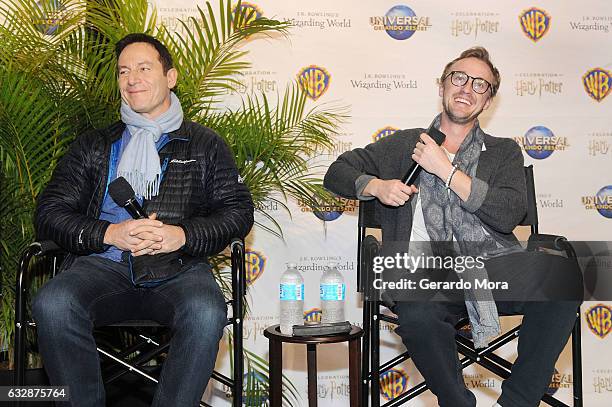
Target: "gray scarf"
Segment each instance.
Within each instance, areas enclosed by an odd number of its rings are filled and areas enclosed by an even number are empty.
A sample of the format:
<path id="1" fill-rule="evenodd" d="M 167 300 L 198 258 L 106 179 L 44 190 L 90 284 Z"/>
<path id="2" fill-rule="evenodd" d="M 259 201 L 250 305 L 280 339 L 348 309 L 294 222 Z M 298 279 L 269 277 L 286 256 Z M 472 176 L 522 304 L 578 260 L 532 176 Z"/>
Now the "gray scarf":
<path id="1" fill-rule="evenodd" d="M 169 109 L 153 120 L 147 118 L 131 109 L 128 104 L 122 101 L 120 112 L 122 121 L 126 124 L 132 138 L 123 151 L 117 170 L 117 176 L 125 178 L 133 187 L 137 195 L 149 199 L 158 194 L 161 174 L 160 158 L 155 144 L 162 134 L 176 130 L 181 126 L 183 119 L 183 112 L 179 101 L 175 94 L 170 92 L 171 104 Z"/>
<path id="2" fill-rule="evenodd" d="M 435 254 L 448 255 L 448 250 L 452 251 L 452 240 L 454 235 L 457 242 L 460 256 L 484 256 L 486 252 L 496 251 L 497 245 L 494 239 L 484 231 L 481 221 L 477 216 L 464 210 L 460 205 L 461 200 L 453 191 L 449 194 L 445 186 L 445 181 L 430 173 L 421 171 L 419 189 L 426 229 L 430 237 Z M 490 290 L 472 288 L 464 290 L 466 305 L 471 325 L 472 335 L 476 348 L 486 347 L 489 339 L 501 333 L 497 308 Z M 475 175 L 484 139 L 484 134 L 477 123 L 463 141 L 453 161 L 461 171 L 473 178 Z M 460 276 L 463 280 L 472 282 L 488 278 L 486 268 L 467 268 Z M 439 129 L 440 123 L 440 115 L 434 121 L 432 125 Z M 439 253 L 441 246 L 447 253 Z M 449 242 L 437 245 L 435 242 Z"/>

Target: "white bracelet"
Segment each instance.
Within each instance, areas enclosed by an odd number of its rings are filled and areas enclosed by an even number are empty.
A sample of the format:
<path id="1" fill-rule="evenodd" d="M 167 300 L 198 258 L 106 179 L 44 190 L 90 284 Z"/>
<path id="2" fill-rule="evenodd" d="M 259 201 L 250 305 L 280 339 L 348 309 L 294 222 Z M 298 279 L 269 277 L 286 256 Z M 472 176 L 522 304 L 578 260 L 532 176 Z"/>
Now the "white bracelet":
<path id="1" fill-rule="evenodd" d="M 445 182 L 446 189 L 450 189 L 450 184 L 453 176 L 458 169 L 458 165 L 454 165 L 446 180 L 446 184 Z"/>

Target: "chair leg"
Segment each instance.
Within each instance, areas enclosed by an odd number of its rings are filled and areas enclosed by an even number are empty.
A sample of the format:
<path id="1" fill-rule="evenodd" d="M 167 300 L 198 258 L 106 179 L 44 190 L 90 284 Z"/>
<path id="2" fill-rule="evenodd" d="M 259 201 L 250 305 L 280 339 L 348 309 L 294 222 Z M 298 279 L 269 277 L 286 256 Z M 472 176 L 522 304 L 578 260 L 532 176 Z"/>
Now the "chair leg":
<path id="1" fill-rule="evenodd" d="M 26 298 L 29 287 L 29 281 L 27 277 L 27 273 L 31 259 L 38 253 L 39 249 L 31 245 L 23 254 L 20 259 L 18 269 L 16 275 L 15 294 L 15 328 L 14 361 L 15 365 L 14 376 L 14 385 L 22 387 L 25 383 L 26 352 L 25 335 L 27 327 L 26 314 Z"/>
<path id="2" fill-rule="evenodd" d="M 244 245 L 243 241 L 236 239 L 231 243 L 232 257 L 232 295 L 233 319 L 232 323 L 233 335 L 233 370 L 232 375 L 233 383 L 232 390 L 233 396 L 232 407 L 242 407 L 243 399 L 244 366 L 243 347 L 243 323 L 244 305 L 246 290 L 245 259 L 244 256 Z"/>
<path id="3" fill-rule="evenodd" d="M 370 346 L 371 352 L 371 362 L 372 366 L 371 383 L 371 395 L 372 407 L 380 407 L 380 327 L 380 302 L 376 300 L 372 302 L 372 309 L 371 313 L 372 317 L 371 321 L 371 342 Z"/>
<path id="4" fill-rule="evenodd" d="M 24 321 L 19 321 L 16 325 L 15 333 L 14 356 L 14 385 L 19 386 L 25 385 L 25 361 L 26 357 L 25 342 L 25 330 Z"/>
<path id="5" fill-rule="evenodd" d="M 233 401 L 232 403 L 233 407 L 242 407 L 243 397 L 242 389 L 243 389 L 244 364 L 243 353 L 243 329 L 242 318 L 236 318 L 233 324 L 233 333 L 234 337 L 233 346 L 233 356 L 234 362 L 232 375 L 233 383 Z"/>
<path id="6" fill-rule="evenodd" d="M 362 387 L 360 396 L 361 400 L 360 402 L 362 407 L 367 407 L 368 405 L 369 384 L 370 364 L 370 339 L 371 329 L 370 325 L 371 319 L 371 302 L 366 298 L 366 294 L 364 292 L 363 317 L 363 327 L 364 333 L 362 345 L 361 364 L 361 383 Z"/>
<path id="7" fill-rule="evenodd" d="M 581 337 L 581 327 L 580 308 L 578 308 L 576 321 L 572 333 L 572 354 L 573 376 L 573 389 L 574 407 L 582 407 L 583 405 L 582 373 Z"/>

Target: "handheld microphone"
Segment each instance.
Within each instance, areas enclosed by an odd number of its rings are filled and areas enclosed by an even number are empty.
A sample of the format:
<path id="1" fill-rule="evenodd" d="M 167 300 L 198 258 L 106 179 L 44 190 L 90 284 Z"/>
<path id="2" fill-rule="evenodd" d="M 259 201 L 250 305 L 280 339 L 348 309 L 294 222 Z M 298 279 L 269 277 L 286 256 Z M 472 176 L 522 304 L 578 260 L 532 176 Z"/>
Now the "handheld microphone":
<path id="1" fill-rule="evenodd" d="M 414 184 L 422 168 L 417 162 L 413 162 L 405 175 L 402 179 L 402 182 L 407 185 L 411 185 Z M 426 132 L 439 146 L 443 143 L 446 137 L 444 133 L 432 126 Z"/>
<path id="2" fill-rule="evenodd" d="M 120 206 L 125 208 L 130 215 L 135 219 L 144 219 L 148 218 L 147 214 L 137 200 L 133 188 L 124 177 L 119 177 L 110 183 L 108 188 L 109 194 L 114 201 Z"/>

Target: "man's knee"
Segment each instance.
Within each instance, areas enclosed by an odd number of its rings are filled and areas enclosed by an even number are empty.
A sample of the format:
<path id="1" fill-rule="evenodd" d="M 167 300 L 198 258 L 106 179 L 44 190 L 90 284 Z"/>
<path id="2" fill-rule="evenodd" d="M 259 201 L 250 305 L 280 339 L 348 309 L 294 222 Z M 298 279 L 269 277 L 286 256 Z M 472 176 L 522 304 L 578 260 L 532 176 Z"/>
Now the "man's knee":
<path id="1" fill-rule="evenodd" d="M 399 325 L 394 331 L 402 337 L 403 341 L 426 337 L 430 335 L 439 333 L 442 324 L 445 319 L 444 313 L 438 308 L 436 303 L 403 302 L 397 304 L 394 310 L 398 317 Z"/>
<path id="2" fill-rule="evenodd" d="M 401 327 L 402 326 L 413 328 L 423 328 L 434 322 L 437 317 L 431 303 L 404 302 L 402 303 L 398 303 L 394 310 L 395 310 Z"/>
<path id="3" fill-rule="evenodd" d="M 176 311 L 174 325 L 180 329 L 187 329 L 193 332 L 202 332 L 203 330 L 221 336 L 223 328 L 227 322 L 227 309 L 225 303 L 222 299 L 213 298 L 208 298 L 201 296 L 193 296 L 184 299 Z"/>
<path id="4" fill-rule="evenodd" d="M 32 313 L 39 330 L 47 329 L 60 330 L 62 326 L 65 328 L 67 322 L 80 311 L 83 311 L 78 304 L 78 297 L 75 289 L 64 284 L 59 284 L 59 280 L 58 282 L 51 280 L 41 288 L 33 299 L 32 308 Z"/>

